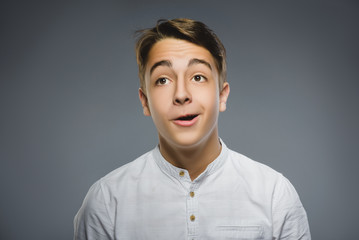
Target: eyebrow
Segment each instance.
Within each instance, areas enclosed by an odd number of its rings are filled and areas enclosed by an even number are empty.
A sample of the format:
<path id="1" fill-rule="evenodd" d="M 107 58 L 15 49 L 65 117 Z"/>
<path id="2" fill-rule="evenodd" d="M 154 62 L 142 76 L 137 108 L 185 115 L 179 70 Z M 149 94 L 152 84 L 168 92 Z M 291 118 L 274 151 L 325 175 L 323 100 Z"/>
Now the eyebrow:
<path id="1" fill-rule="evenodd" d="M 189 67 L 196 64 L 203 64 L 209 68 L 211 71 L 212 69 L 210 63 L 202 59 L 193 58 L 189 61 L 188 66 Z M 162 60 L 158 62 L 157 62 L 151 67 L 150 72 L 150 76 L 152 73 L 157 67 L 162 66 L 166 66 L 171 68 L 172 67 L 172 63 L 168 60 Z"/>
<path id="2" fill-rule="evenodd" d="M 209 62 L 206 61 L 201 59 L 194 58 L 190 60 L 188 64 L 188 68 L 189 67 L 196 64 L 203 64 L 207 66 L 211 71 L 212 69 L 212 68 Z"/>
<path id="3" fill-rule="evenodd" d="M 152 73 L 157 67 L 162 66 L 172 67 L 172 63 L 170 61 L 166 60 L 162 60 L 162 61 L 157 62 L 151 67 L 150 72 L 150 76 Z"/>

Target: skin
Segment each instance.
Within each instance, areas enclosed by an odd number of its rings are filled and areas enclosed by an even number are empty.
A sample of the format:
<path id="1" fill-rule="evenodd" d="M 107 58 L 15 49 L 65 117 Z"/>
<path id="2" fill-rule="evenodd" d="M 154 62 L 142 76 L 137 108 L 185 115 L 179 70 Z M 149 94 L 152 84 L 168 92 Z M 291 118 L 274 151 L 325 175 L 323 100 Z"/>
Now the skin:
<path id="1" fill-rule="evenodd" d="M 156 43 L 149 52 L 145 75 L 145 90 L 139 89 L 139 96 L 143 109 L 144 115 L 151 116 L 158 131 L 160 152 L 166 160 L 175 166 L 187 169 L 192 180 L 199 176 L 214 159 L 220 154 L 221 146 L 218 137 L 218 113 L 226 110 L 226 103 L 229 93 L 229 85 L 226 81 L 219 90 L 219 76 L 214 59 L 210 52 L 205 48 L 183 40 L 170 38 L 166 38 Z M 188 114 L 197 116 L 194 120 L 184 122 L 177 119 Z"/>

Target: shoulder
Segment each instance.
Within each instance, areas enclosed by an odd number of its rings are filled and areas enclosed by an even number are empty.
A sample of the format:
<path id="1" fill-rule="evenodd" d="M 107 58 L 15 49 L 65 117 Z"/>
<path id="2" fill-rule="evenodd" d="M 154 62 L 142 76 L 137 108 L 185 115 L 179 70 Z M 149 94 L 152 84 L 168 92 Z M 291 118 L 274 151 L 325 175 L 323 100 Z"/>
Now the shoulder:
<path id="1" fill-rule="evenodd" d="M 306 212 L 302 204 L 298 194 L 291 182 L 283 175 L 265 164 L 260 163 L 234 151 L 230 150 L 230 162 L 232 171 L 236 171 L 238 177 L 247 184 L 248 189 L 251 189 L 256 192 L 259 192 L 270 197 L 269 204 L 271 208 L 273 224 L 273 232 L 275 239 L 279 239 L 284 235 L 290 236 L 293 239 L 310 239 L 310 232 Z"/>
<path id="2" fill-rule="evenodd" d="M 233 160 L 238 166 L 241 170 L 241 174 L 246 176 L 254 182 L 258 182 L 264 186 L 268 186 L 271 185 L 273 194 L 273 207 L 277 206 L 282 209 L 289 207 L 295 207 L 301 206 L 301 201 L 300 203 L 299 197 L 293 185 L 283 174 L 264 164 L 251 159 L 241 154 L 231 151 L 233 155 Z"/>
<path id="3" fill-rule="evenodd" d="M 273 203 L 273 207 L 276 208 L 277 207 L 282 209 L 287 207 L 300 206 L 301 204 L 297 193 L 295 189 L 291 183 L 283 174 L 264 164 L 253 160 L 241 154 L 231 150 L 229 152 L 229 162 L 231 171 L 235 171 L 235 174 L 241 178 L 250 188 L 260 190 L 266 192 L 271 196 Z"/>
<path id="4" fill-rule="evenodd" d="M 115 219 L 113 213 L 115 212 L 117 201 L 116 202 L 117 196 L 121 195 L 126 188 L 131 188 L 130 182 L 135 182 L 139 177 L 146 167 L 150 163 L 152 151 L 151 151 L 144 154 L 133 161 L 122 166 L 114 170 L 95 182 L 88 191 L 80 209 L 77 213 L 74 220 L 75 233 L 76 239 L 88 239 L 84 236 L 91 236 L 91 239 L 101 239 L 106 238 L 103 236 L 111 236 L 114 226 Z"/>
<path id="5" fill-rule="evenodd" d="M 275 183 L 281 179 L 284 178 L 282 174 L 270 167 L 264 164 L 254 160 L 244 155 L 229 149 L 229 163 L 233 169 L 239 173 L 242 177 L 250 179 L 253 181 L 260 181 L 262 180 L 267 182 L 269 181 Z"/>
<path id="6" fill-rule="evenodd" d="M 152 169 L 156 167 L 156 164 L 154 160 L 154 154 L 156 148 L 147 152 L 133 160 L 115 169 L 108 173 L 97 181 L 94 185 L 100 185 L 104 192 L 108 188 L 115 187 L 113 185 L 124 184 L 131 182 L 135 182 Z"/>
<path id="7" fill-rule="evenodd" d="M 97 209 L 101 206 L 109 206 L 110 199 L 115 196 L 122 190 L 127 187 L 131 187 L 131 185 L 139 179 L 144 170 L 146 171 L 147 166 L 152 164 L 151 161 L 153 159 L 151 155 L 153 151 L 149 151 L 136 159 L 112 171 L 106 175 L 95 182 L 89 189 L 84 201 L 83 205 L 88 209 Z"/>

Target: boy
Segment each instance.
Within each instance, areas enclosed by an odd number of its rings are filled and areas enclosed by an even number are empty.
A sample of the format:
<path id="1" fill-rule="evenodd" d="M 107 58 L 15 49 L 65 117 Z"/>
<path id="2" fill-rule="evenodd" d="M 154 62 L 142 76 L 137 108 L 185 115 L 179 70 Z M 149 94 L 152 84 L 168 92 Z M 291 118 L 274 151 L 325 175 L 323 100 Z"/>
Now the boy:
<path id="1" fill-rule="evenodd" d="M 311 239 L 306 213 L 295 190 L 288 180 L 280 174 L 266 166 L 228 149 L 218 135 L 218 113 L 226 110 L 226 103 L 229 93 L 229 84 L 225 81 L 226 71 L 225 49 L 215 34 L 203 23 L 187 19 L 175 19 L 167 21 L 163 20 L 158 22 L 156 27 L 142 31 L 136 45 L 136 51 L 140 82 L 139 96 L 145 116 L 151 116 L 158 131 L 159 145 L 153 150 L 143 155 L 134 161 L 115 170 L 95 183 L 90 189 L 74 221 L 75 231 L 74 239 L 250 239 Z"/>

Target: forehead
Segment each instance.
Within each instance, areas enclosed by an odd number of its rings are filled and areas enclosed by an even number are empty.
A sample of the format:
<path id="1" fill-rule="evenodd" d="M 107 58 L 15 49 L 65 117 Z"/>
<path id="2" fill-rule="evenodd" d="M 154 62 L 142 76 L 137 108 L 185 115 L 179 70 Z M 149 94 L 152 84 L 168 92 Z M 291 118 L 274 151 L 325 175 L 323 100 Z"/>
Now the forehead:
<path id="1" fill-rule="evenodd" d="M 213 70 L 215 67 L 215 62 L 213 57 L 211 53 L 205 48 L 187 41 L 179 39 L 170 38 L 166 38 L 161 40 L 154 44 L 150 51 L 149 51 L 147 64 L 146 65 L 146 72 L 151 68 L 151 66 L 157 62 L 165 60 L 171 61 L 174 65 L 181 62 L 187 64 L 190 59 L 195 58 L 206 60 L 208 62 L 209 62 Z"/>

